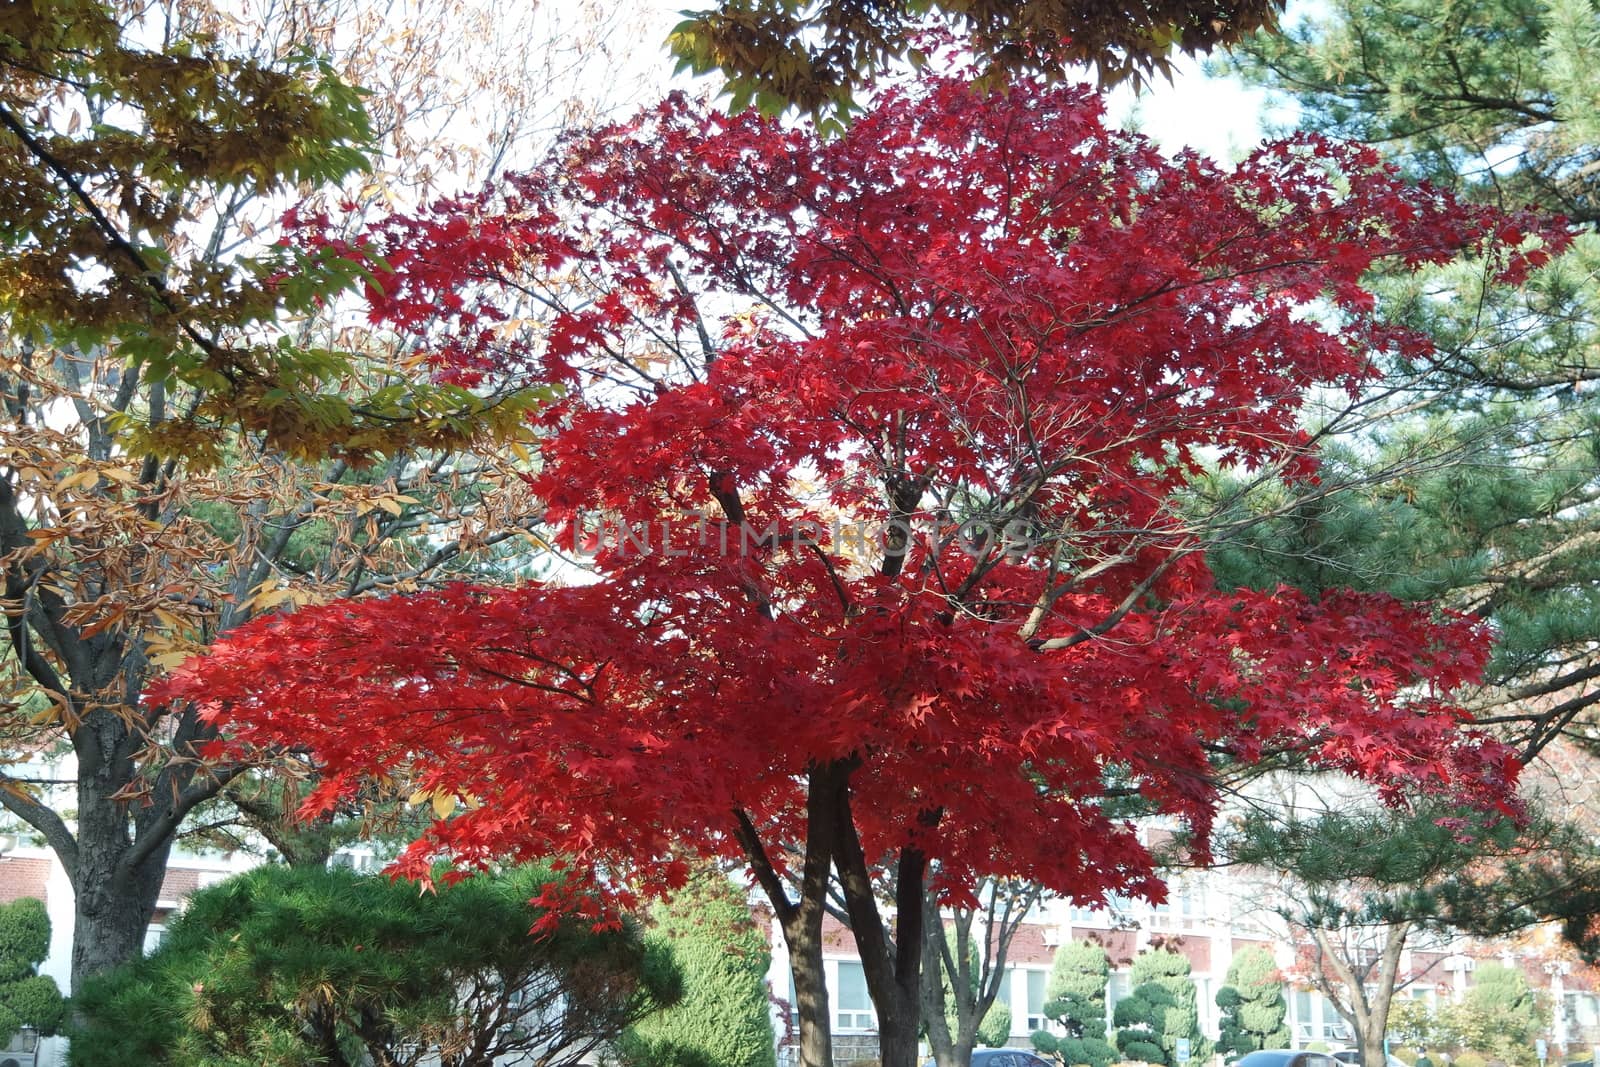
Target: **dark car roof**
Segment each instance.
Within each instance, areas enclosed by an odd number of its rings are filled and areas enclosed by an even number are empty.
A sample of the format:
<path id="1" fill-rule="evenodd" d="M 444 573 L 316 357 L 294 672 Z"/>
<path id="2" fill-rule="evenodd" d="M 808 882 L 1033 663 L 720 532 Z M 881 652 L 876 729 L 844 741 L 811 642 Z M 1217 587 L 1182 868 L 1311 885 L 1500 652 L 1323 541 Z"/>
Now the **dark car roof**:
<path id="1" fill-rule="evenodd" d="M 1014 1048 L 1001 1048 L 997 1049 L 979 1049 L 972 1052 L 971 1067 L 989 1067 L 1002 1057 L 1026 1057 L 1022 1062 L 1030 1067 L 1039 1064 L 1050 1067 L 1050 1061 L 1042 1059 L 1038 1053 L 1030 1049 Z M 924 1067 L 935 1067 L 935 1061 L 931 1059 L 925 1061 Z"/>
<path id="2" fill-rule="evenodd" d="M 1311 1052 L 1300 1050 L 1260 1050 L 1248 1054 L 1235 1061 L 1230 1067 L 1345 1067 L 1328 1053 Z"/>

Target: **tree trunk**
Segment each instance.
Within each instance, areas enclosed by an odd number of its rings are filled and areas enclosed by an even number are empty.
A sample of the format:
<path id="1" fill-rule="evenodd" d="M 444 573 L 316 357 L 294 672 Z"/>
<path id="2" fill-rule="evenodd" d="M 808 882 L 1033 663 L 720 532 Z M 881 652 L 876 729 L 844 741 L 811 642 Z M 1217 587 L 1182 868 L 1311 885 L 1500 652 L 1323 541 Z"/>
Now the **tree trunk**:
<path id="1" fill-rule="evenodd" d="M 918 1033 L 921 1017 L 922 954 L 924 946 L 924 894 L 927 865 L 926 855 L 914 848 L 902 849 L 895 867 L 895 934 L 891 937 L 878 907 L 876 889 L 852 816 L 846 782 L 835 807 L 834 862 L 866 980 L 878 1018 L 881 1067 L 917 1067 Z M 925 812 L 923 820 L 930 828 L 938 823 L 939 812 Z"/>
<path id="2" fill-rule="evenodd" d="M 143 954 L 144 940 L 157 894 L 121 892 L 116 880 L 80 887 L 76 892 L 71 963 L 71 988 L 73 995 L 81 992 L 83 980 L 108 971 Z"/>
<path id="3" fill-rule="evenodd" d="M 71 971 L 72 992 L 78 992 L 84 979 L 109 970 L 143 954 L 145 936 L 159 896 L 172 841 L 170 834 L 138 862 L 133 862 L 138 839 L 132 832 L 126 801 L 111 799 L 116 787 L 88 772 L 89 782 L 80 761 L 77 860 L 72 875 L 75 899 Z"/>
<path id="4" fill-rule="evenodd" d="M 826 905 L 830 870 L 837 841 L 838 811 L 855 764 L 847 760 L 813 766 L 808 773 L 807 828 L 798 900 L 791 900 L 788 887 L 767 853 L 756 826 L 744 810 L 734 810 L 734 836 L 743 849 L 758 883 L 774 909 L 788 949 L 800 1023 L 800 1067 L 833 1067 L 831 1017 L 822 950 L 822 924 Z"/>
<path id="5" fill-rule="evenodd" d="M 833 1067 L 831 1018 L 822 950 L 821 912 L 818 908 L 816 923 L 798 922 L 784 925 L 785 942 L 788 948 L 799 1017 L 800 1067 Z"/>
<path id="6" fill-rule="evenodd" d="M 1410 930 L 1410 922 L 1398 922 L 1385 927 L 1383 944 L 1375 959 L 1358 964 L 1341 953 L 1325 929 L 1314 927 L 1310 929 L 1318 954 L 1319 969 L 1314 982 L 1351 1026 L 1365 1067 L 1385 1067 L 1387 1061 L 1385 1045 L 1387 1022 L 1397 982 L 1400 961 Z"/>
<path id="7" fill-rule="evenodd" d="M 949 1012 L 944 987 L 945 962 L 941 943 L 946 937 L 937 903 L 930 898 L 924 902 L 923 947 L 924 964 L 921 997 L 923 1021 L 927 1031 L 931 1054 L 938 1067 L 957 1067 L 970 1062 L 970 1047 L 965 1050 L 965 1059 L 959 1059 L 963 1054 L 958 1041 L 959 1034 L 964 1030 L 962 1015 L 964 1007 L 960 996 L 959 975 L 952 975 L 950 983 L 955 994 L 956 1033 L 952 1034 L 949 1024 Z"/>
<path id="8" fill-rule="evenodd" d="M 211 796 L 226 783 L 226 773 L 195 782 L 195 764 L 177 759 L 148 778 L 144 796 L 126 795 L 142 782 L 137 755 L 143 747 L 142 734 L 130 728 L 125 710 L 98 708 L 86 713 L 71 736 L 78 763 L 76 789 L 77 835 L 50 841 L 66 867 L 74 887 L 75 901 L 71 981 L 75 993 L 85 979 L 142 955 L 145 935 L 159 897 L 168 859 L 182 818 L 200 800 Z M 192 708 L 180 715 L 163 717 L 173 727 L 169 747 L 181 756 L 192 756 L 195 731 L 200 728 Z M 50 826 L 50 819 L 29 820 L 36 825 Z M 131 695 L 125 707 L 136 707 L 136 695 Z"/>
<path id="9" fill-rule="evenodd" d="M 1364 1067 L 1385 1067 L 1387 1061 L 1383 1028 L 1377 1027 L 1370 1027 L 1368 1032 L 1362 1035 L 1360 1050 Z"/>
<path id="10" fill-rule="evenodd" d="M 988 881 L 988 903 L 978 911 L 955 908 L 952 926 L 947 933 L 939 904 L 930 893 L 925 893 L 923 913 L 923 980 L 921 986 L 921 1019 L 936 1067 L 968 1067 L 981 1024 L 996 1001 L 1011 943 L 1037 890 L 1027 890 L 1020 899 L 997 880 Z M 981 950 L 974 945 L 975 939 L 981 939 Z M 975 956 L 978 970 L 972 973 Z M 982 924 L 975 922 L 981 912 Z"/>
<path id="11" fill-rule="evenodd" d="M 879 1020 L 880 1060 L 882 1067 L 917 1067 L 919 1014 L 913 1005 L 895 1004 L 887 1014 L 880 1008 Z"/>

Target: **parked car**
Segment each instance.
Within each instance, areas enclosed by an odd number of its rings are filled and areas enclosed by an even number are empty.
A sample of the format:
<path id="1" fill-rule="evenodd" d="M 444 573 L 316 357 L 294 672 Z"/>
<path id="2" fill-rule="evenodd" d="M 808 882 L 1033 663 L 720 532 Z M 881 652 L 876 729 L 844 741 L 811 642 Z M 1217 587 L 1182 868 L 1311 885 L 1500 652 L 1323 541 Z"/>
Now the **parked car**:
<path id="1" fill-rule="evenodd" d="M 1330 1054 L 1297 1050 L 1261 1050 L 1247 1054 L 1234 1062 L 1231 1067 L 1346 1067 L 1341 1062 L 1333 1058 Z"/>
<path id="2" fill-rule="evenodd" d="M 1361 1067 L 1361 1055 L 1358 1049 L 1341 1049 L 1331 1052 L 1334 1058 L 1344 1064 Z M 1408 1067 L 1404 1062 L 1392 1054 L 1386 1054 L 1386 1060 L 1385 1067 Z"/>
<path id="3" fill-rule="evenodd" d="M 1051 1063 L 1030 1050 L 1011 1048 L 973 1050 L 970 1067 L 1055 1067 Z M 922 1067 L 936 1067 L 935 1061 L 929 1058 Z"/>

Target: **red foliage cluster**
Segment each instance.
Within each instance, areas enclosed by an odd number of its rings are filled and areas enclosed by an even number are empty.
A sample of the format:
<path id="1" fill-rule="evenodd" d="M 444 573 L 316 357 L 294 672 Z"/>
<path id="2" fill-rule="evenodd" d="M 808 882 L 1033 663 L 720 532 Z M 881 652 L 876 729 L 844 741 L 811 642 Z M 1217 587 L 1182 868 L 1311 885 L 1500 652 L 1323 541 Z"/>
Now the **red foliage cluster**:
<path id="1" fill-rule="evenodd" d="M 547 411 L 536 487 L 561 544 L 581 543 L 594 514 L 635 534 L 598 544 L 593 584 L 465 588 L 302 610 L 240 631 L 167 683 L 164 698 L 203 700 L 239 745 L 309 748 L 326 772 L 313 805 L 402 769 L 423 788 L 469 800 L 401 862 L 419 876 L 440 852 L 469 861 L 557 854 L 614 888 L 657 890 L 679 880 L 686 848 L 739 856 L 735 819 L 746 816 L 778 861 L 806 836 L 807 774 L 820 765 L 849 767 L 850 810 L 868 858 L 914 846 L 938 860 L 947 893 L 988 872 L 1021 876 L 1088 901 L 1108 890 L 1161 893 L 1132 825 L 1106 812 L 1107 797 L 1133 795 L 1188 825 L 1202 851 L 1218 800 L 1212 765 L 1291 748 L 1386 790 L 1444 789 L 1477 804 L 1504 802 L 1516 769 L 1506 750 L 1463 726 L 1447 695 L 1481 668 L 1486 641 L 1475 625 L 1377 596 L 1217 590 L 1203 561 L 1204 524 L 1179 504 L 1180 489 L 1209 462 L 1309 479 L 1315 469 L 1296 417 L 1311 386 L 1362 387 L 1379 351 L 1422 351 L 1426 340 L 1378 321 L 1361 276 L 1377 262 L 1438 263 L 1466 249 L 1513 278 L 1565 240 L 1563 233 L 1402 183 L 1368 149 L 1303 137 L 1266 147 L 1231 171 L 1190 155 L 1167 161 L 1139 138 L 1106 128 L 1092 92 L 1025 85 L 984 97 L 949 79 L 885 97 L 844 136 L 827 141 L 750 116 L 714 115 L 679 100 L 571 142 L 550 165 L 479 199 L 388 222 L 370 237 L 389 268 L 370 294 L 374 319 L 435 339 L 440 371 L 469 382 L 533 372 L 568 389 Z M 1543 251 L 1518 252 L 1519 230 L 1543 236 Z M 509 327 L 537 317 L 535 336 Z"/>

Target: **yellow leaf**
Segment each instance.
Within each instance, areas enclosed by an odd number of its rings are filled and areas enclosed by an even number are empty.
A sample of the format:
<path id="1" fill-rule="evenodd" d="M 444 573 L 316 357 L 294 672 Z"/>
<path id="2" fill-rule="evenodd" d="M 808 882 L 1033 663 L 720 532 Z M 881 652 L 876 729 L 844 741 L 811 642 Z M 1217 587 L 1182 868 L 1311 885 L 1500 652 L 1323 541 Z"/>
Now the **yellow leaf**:
<path id="1" fill-rule="evenodd" d="M 435 793 L 432 799 L 432 807 L 436 817 L 442 819 L 448 817 L 455 808 L 457 801 L 455 796 L 441 793 Z"/>
<path id="2" fill-rule="evenodd" d="M 292 589 L 285 588 L 269 590 L 251 598 L 253 607 L 260 609 L 274 607 L 286 602 L 294 602 L 295 594 Z"/>
<path id="3" fill-rule="evenodd" d="M 92 470 L 81 470 L 69 475 L 58 482 L 56 486 L 58 490 L 65 490 L 83 486 L 92 487 L 98 483 L 100 477 L 99 472 Z"/>
<path id="4" fill-rule="evenodd" d="M 152 614 L 159 624 L 173 631 L 177 631 L 185 627 L 185 620 L 166 609 L 157 607 L 152 610 Z"/>

